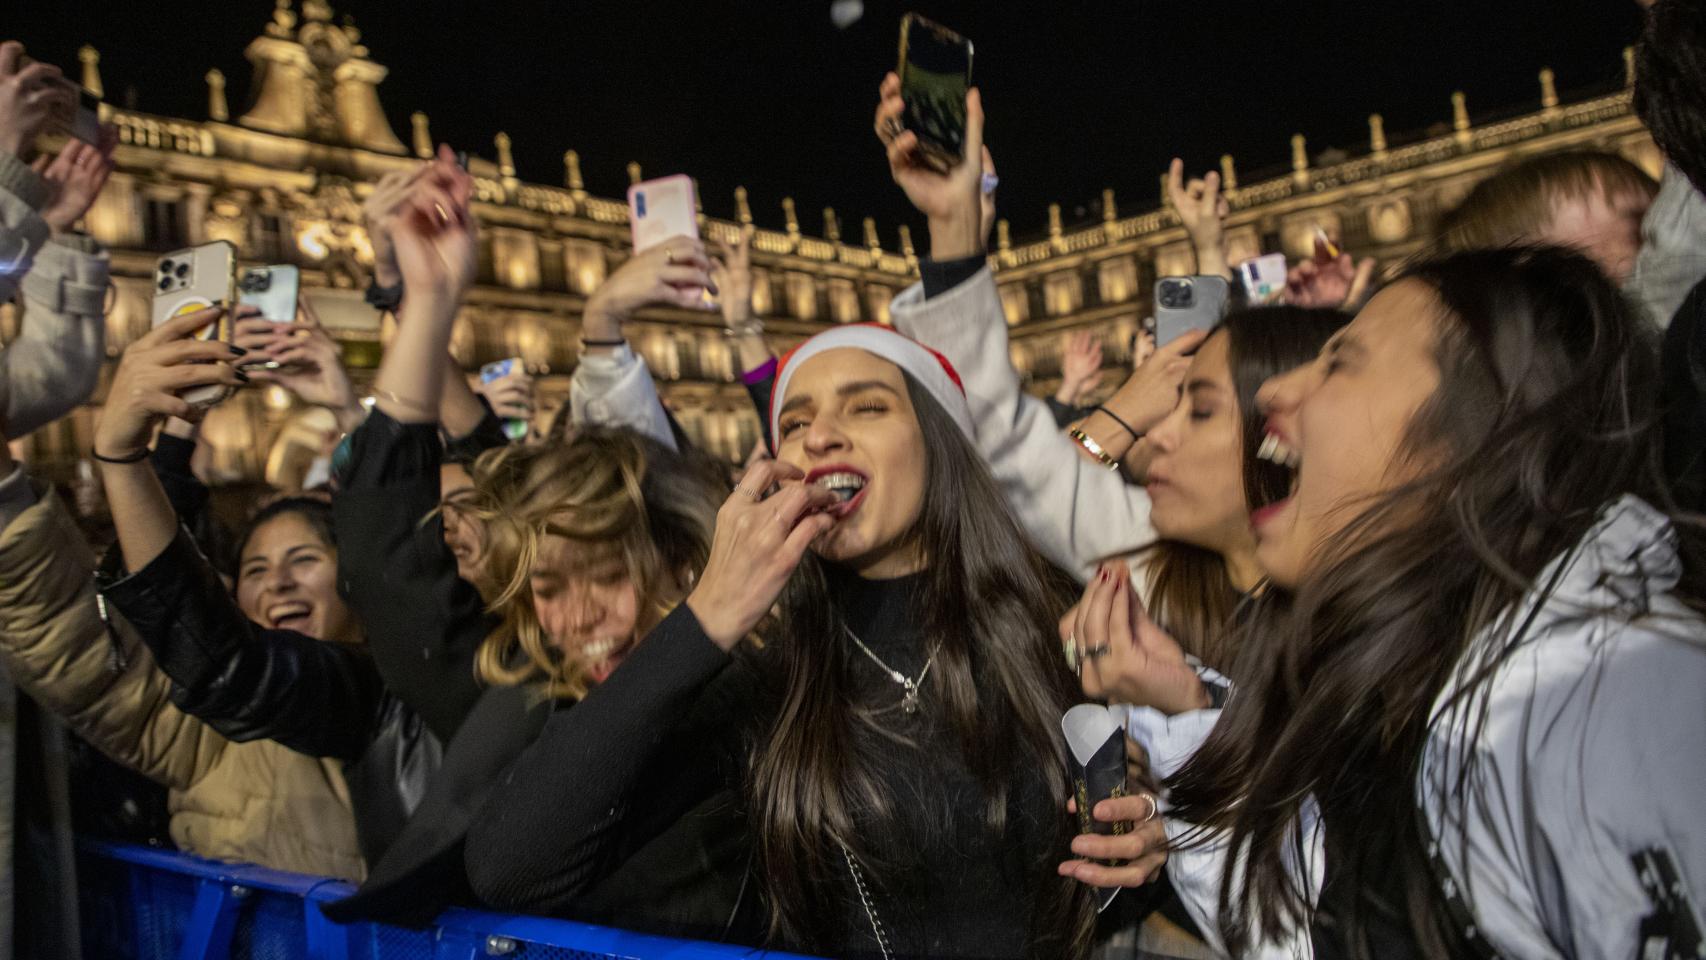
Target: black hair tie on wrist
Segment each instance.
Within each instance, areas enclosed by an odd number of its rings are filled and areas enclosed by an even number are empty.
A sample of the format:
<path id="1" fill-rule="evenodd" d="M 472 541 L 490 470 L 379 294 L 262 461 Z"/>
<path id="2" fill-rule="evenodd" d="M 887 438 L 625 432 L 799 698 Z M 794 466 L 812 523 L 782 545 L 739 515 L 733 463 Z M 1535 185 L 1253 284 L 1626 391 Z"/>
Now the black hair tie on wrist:
<path id="1" fill-rule="evenodd" d="M 602 348 L 613 348 L 625 345 L 628 341 L 624 338 L 610 339 L 590 339 L 582 338 L 581 343 L 583 347 Z"/>
<path id="2" fill-rule="evenodd" d="M 1144 434 L 1136 431 L 1121 418 L 1110 410 L 1104 405 L 1099 404 L 1093 410 L 1093 412 L 1099 412 L 1110 418 L 1129 434 L 1134 441 L 1142 439 Z"/>
<path id="3" fill-rule="evenodd" d="M 105 456 L 91 448 L 90 454 L 93 459 L 104 463 L 115 464 L 133 464 L 145 460 L 152 452 L 149 448 L 145 447 L 136 453 L 123 457 L 111 457 Z"/>

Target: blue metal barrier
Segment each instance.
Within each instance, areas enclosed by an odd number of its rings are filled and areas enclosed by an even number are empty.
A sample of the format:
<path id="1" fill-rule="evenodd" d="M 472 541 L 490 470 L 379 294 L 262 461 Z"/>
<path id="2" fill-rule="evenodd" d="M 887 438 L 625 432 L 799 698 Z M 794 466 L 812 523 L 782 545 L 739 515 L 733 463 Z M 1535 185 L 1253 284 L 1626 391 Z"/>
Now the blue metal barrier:
<path id="1" fill-rule="evenodd" d="M 86 840 L 79 842 L 79 880 L 84 956 L 104 960 L 481 960 L 495 956 L 519 960 L 789 960 L 793 955 L 634 933 L 575 922 L 452 909 L 440 916 L 434 928 L 415 930 L 370 923 L 335 924 L 325 918 L 318 905 L 353 893 L 350 883 L 247 865 L 215 862 L 183 854 L 129 845 Z"/>

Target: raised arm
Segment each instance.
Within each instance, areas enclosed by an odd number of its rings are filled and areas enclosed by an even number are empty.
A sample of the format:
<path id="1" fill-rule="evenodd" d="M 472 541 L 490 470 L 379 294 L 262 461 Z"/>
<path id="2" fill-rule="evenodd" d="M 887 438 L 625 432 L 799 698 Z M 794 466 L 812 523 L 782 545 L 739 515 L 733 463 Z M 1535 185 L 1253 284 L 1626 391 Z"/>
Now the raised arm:
<path id="1" fill-rule="evenodd" d="M 160 482 L 146 461 L 148 439 L 156 423 L 168 416 L 197 421 L 203 413 L 176 395 L 188 387 L 215 384 L 238 386 L 247 378 L 232 366 L 236 350 L 223 342 L 194 340 L 191 335 L 216 319 L 221 308 L 211 308 L 170 321 L 136 341 L 122 359 L 95 433 L 94 453 L 100 464 L 124 565 L 130 573 L 103 591 L 108 603 L 125 615 L 175 685 L 178 704 L 233 740 L 270 738 L 310 755 L 356 759 L 365 750 L 383 690 L 370 660 L 357 650 L 284 631 L 264 631 L 242 615 L 215 572 L 181 529 Z"/>
<path id="2" fill-rule="evenodd" d="M 890 310 L 897 328 L 946 356 L 961 375 L 973 416 L 978 445 L 1014 511 L 1036 543 L 1053 560 L 1084 575 L 1102 558 L 1137 549 L 1155 539 L 1147 494 L 1082 455 L 1074 442 L 1060 432 L 1044 402 L 1025 393 L 1010 360 L 1006 323 L 994 278 L 984 263 L 983 162 L 969 159 L 982 156 L 983 115 L 975 89 L 968 96 L 967 159 L 945 175 L 928 168 L 914 157 L 916 138 L 910 131 L 895 134 L 891 122 L 904 111 L 898 79 L 891 73 L 883 82 L 875 127 L 886 145 L 891 174 L 917 208 L 930 219 L 931 265 L 926 267 L 926 282 L 901 292 Z M 933 288 L 943 282 L 951 285 L 936 296 Z M 947 281 L 933 280 L 931 275 L 946 273 Z"/>
<path id="3" fill-rule="evenodd" d="M 674 450 L 679 448 L 644 359 L 635 354 L 627 344 L 623 326 L 639 310 L 649 306 L 669 306 L 699 310 L 713 309 L 703 298 L 701 290 L 716 289 L 710 274 L 711 264 L 701 241 L 678 236 L 632 256 L 589 299 L 582 319 L 582 357 L 572 379 L 570 401 L 573 424 L 630 428 Z"/>
<path id="4" fill-rule="evenodd" d="M 481 694 L 473 666 L 479 645 L 495 625 L 476 589 L 458 576 L 456 559 L 444 540 L 442 518 L 434 513 L 440 503 L 440 415 L 453 430 L 477 431 L 487 413 L 445 352 L 452 321 L 473 276 L 474 222 L 468 207 L 472 183 L 450 156 L 440 156 L 398 202 L 415 212 L 386 220 L 395 226 L 390 237 L 405 288 L 397 336 L 380 364 L 376 410 L 350 437 L 349 455 L 333 505 L 339 545 L 339 577 L 342 592 L 365 626 L 368 648 L 388 687 L 424 719 L 440 740 L 448 743 Z"/>

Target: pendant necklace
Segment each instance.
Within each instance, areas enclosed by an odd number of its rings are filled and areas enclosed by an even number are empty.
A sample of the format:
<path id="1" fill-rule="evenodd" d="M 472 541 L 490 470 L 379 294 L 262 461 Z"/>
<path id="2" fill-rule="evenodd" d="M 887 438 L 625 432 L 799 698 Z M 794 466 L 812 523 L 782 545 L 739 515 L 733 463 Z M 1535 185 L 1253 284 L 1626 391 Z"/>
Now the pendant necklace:
<path id="1" fill-rule="evenodd" d="M 911 679 L 888 665 L 879 657 L 849 628 L 843 625 L 843 629 L 865 655 L 875 663 L 896 683 L 905 691 L 900 705 L 904 713 L 911 715 L 918 711 L 920 702 L 920 687 L 932 666 L 940 644 L 938 641 L 917 678 Z"/>

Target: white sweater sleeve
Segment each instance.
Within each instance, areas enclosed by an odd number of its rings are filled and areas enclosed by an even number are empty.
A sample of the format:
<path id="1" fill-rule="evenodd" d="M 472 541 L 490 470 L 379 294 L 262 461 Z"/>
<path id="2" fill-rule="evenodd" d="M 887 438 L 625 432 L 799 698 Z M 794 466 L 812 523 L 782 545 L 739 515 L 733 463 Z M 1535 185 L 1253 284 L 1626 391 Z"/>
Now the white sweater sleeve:
<path id="1" fill-rule="evenodd" d="M 677 445 L 667 417 L 644 359 L 624 344 L 606 355 L 587 355 L 582 357 L 571 380 L 571 422 L 578 427 L 590 425 L 631 429 L 676 451 Z"/>
<path id="2" fill-rule="evenodd" d="M 1157 538 L 1150 521 L 1150 501 L 1143 489 L 1081 456 L 1076 445 L 1059 429 L 1044 402 L 1023 392 L 1010 358 L 1005 317 L 993 275 L 987 268 L 940 296 L 926 299 L 921 285 L 914 285 L 896 296 L 890 311 L 897 329 L 947 357 L 962 377 L 977 434 L 976 442 L 1015 515 L 1046 557 L 1082 575 L 1106 558 L 1135 551 Z"/>

